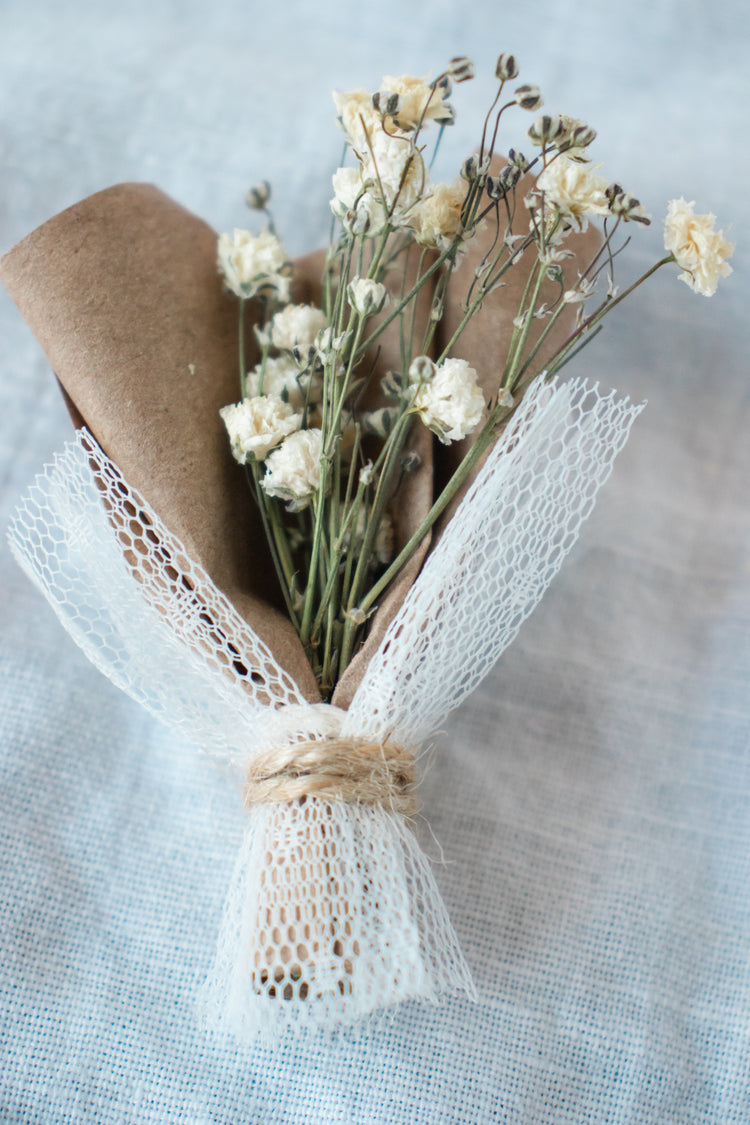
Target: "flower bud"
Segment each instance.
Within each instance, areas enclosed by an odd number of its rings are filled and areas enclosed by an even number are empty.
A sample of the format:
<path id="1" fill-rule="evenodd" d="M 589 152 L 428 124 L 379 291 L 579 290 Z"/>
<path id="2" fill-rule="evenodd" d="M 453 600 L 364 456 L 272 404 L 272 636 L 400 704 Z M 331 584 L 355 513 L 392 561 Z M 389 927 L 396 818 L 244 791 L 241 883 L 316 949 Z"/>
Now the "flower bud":
<path id="1" fill-rule="evenodd" d="M 573 147 L 582 148 L 587 148 L 596 138 L 597 132 L 592 126 L 582 123 L 573 130 L 571 137 L 571 143 Z"/>
<path id="2" fill-rule="evenodd" d="M 565 123 L 560 115 L 542 115 L 536 119 L 528 131 L 529 138 L 534 145 L 541 146 L 553 143 L 565 135 L 566 131 Z"/>
<path id="3" fill-rule="evenodd" d="M 402 456 L 400 463 L 400 467 L 403 473 L 407 474 L 412 473 L 421 467 L 422 463 L 422 458 L 415 450 L 406 450 Z"/>
<path id="4" fill-rule="evenodd" d="M 525 84 L 517 88 L 514 93 L 515 100 L 520 107 L 529 111 L 534 111 L 542 107 L 544 100 L 539 87 L 535 85 Z"/>
<path id="5" fill-rule="evenodd" d="M 435 365 L 429 357 L 422 355 L 414 358 L 409 368 L 408 374 L 410 383 L 414 385 L 419 385 L 431 382 L 435 374 Z"/>
<path id="6" fill-rule="evenodd" d="M 388 90 L 383 90 L 373 95 L 372 100 L 373 108 L 384 116 L 396 117 L 402 105 L 402 99 L 399 94 Z"/>
<path id="7" fill-rule="evenodd" d="M 529 167 L 529 161 L 523 154 L 511 148 L 508 153 L 508 162 L 520 169 L 521 173 L 525 173 Z"/>
<path id="8" fill-rule="evenodd" d="M 501 81 L 511 80 L 517 77 L 519 72 L 518 64 L 515 56 L 509 53 L 502 53 L 498 58 L 495 70 L 495 77 Z"/>
<path id="9" fill-rule="evenodd" d="M 250 187 L 247 192 L 245 198 L 246 204 L 250 209 L 264 211 L 271 197 L 271 186 L 269 182 L 265 180 Z"/>
<path id="10" fill-rule="evenodd" d="M 475 77 L 475 68 L 473 63 L 467 56 L 458 56 L 450 60 L 446 69 L 447 74 L 457 83 L 472 79 Z"/>
<path id="11" fill-rule="evenodd" d="M 605 194 L 609 202 L 609 209 L 612 214 L 621 217 L 625 222 L 634 221 L 649 225 L 652 217 L 646 213 L 644 207 L 636 197 L 625 191 L 618 183 L 612 183 L 605 189 Z"/>
<path id="12" fill-rule="evenodd" d="M 500 177 L 489 176 L 486 185 L 486 191 L 489 198 L 494 201 L 499 201 L 506 195 L 507 189 Z"/>
<path id="13" fill-rule="evenodd" d="M 343 227 L 346 232 L 354 236 L 363 236 L 367 234 L 371 226 L 371 220 L 366 207 L 357 207 L 359 208 L 347 210 L 341 218 L 341 222 Z"/>
<path id="14" fill-rule="evenodd" d="M 497 200 L 501 199 L 518 184 L 522 175 L 522 170 L 517 165 L 511 164 L 505 164 L 498 177 L 488 177 L 487 184 L 487 193 L 490 199 Z"/>
<path id="15" fill-rule="evenodd" d="M 360 420 L 363 433 L 382 438 L 386 438 L 391 431 L 397 419 L 397 413 L 393 408 L 382 407 L 362 414 Z"/>
<path id="16" fill-rule="evenodd" d="M 546 277 L 551 281 L 562 285 L 564 277 L 562 267 L 558 264 L 549 264 L 546 270 Z"/>
<path id="17" fill-rule="evenodd" d="M 372 279 L 357 277 L 350 282 L 347 291 L 348 301 L 353 310 L 363 316 L 373 315 L 381 310 L 386 302 L 388 295 L 384 285 Z"/>
<path id="18" fill-rule="evenodd" d="M 470 183 L 487 175 L 490 165 L 490 160 L 489 156 L 485 156 L 480 160 L 478 154 L 474 154 L 465 160 L 461 168 L 461 177 Z"/>

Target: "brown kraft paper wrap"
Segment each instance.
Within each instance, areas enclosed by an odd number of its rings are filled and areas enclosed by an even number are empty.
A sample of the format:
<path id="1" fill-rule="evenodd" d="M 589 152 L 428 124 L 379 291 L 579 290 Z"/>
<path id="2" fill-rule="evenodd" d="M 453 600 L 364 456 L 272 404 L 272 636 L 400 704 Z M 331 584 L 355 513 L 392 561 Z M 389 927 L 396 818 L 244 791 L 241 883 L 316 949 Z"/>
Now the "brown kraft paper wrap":
<path id="1" fill-rule="evenodd" d="M 236 298 L 224 292 L 216 263 L 216 236 L 212 229 L 150 184 L 122 184 L 93 195 L 51 219 L 20 242 L 0 261 L 0 278 L 42 346 L 59 380 L 74 424 L 87 426 L 134 490 L 138 490 L 264 642 L 311 703 L 321 696 L 297 634 L 281 609 L 268 548 L 242 473 L 232 459 L 219 408 L 238 399 Z M 427 538 L 385 597 L 372 619 L 369 635 L 339 683 L 333 702 L 347 708 L 369 661 L 418 572 L 428 544 Z M 429 432 L 415 428 L 411 445 L 421 455 L 421 469 L 403 482 L 392 507 L 397 550 L 407 541 L 432 504 L 432 444 Z M 322 256 L 316 253 L 296 263 L 293 299 L 299 302 L 319 300 Z M 377 365 L 381 373 L 398 362 L 398 336 L 392 328 L 384 334 Z M 421 296 L 420 316 L 427 317 L 431 297 Z"/>

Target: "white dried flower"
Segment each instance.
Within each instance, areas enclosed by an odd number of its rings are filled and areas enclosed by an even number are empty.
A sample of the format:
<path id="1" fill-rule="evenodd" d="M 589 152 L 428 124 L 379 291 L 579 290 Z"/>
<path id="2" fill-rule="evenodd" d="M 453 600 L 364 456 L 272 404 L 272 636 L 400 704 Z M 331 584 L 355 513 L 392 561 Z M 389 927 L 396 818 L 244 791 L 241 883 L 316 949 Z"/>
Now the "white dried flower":
<path id="1" fill-rule="evenodd" d="M 588 223 L 587 215 L 608 215 L 609 205 L 605 192 L 608 185 L 606 179 L 596 174 L 600 165 L 590 170 L 564 156 L 558 156 L 541 172 L 536 182 L 536 188 L 544 192 L 548 203 L 552 203 L 562 215 L 572 221 L 580 231 L 586 230 Z"/>
<path id="2" fill-rule="evenodd" d="M 334 195 L 330 205 L 335 216 L 340 219 L 350 233 L 374 237 L 383 229 L 387 220 L 386 210 L 381 200 L 365 185 L 361 165 L 356 168 L 346 167 L 339 168 L 334 174 L 332 180 Z"/>
<path id="3" fill-rule="evenodd" d="M 415 239 L 420 245 L 440 250 L 447 249 L 463 232 L 461 213 L 467 190 L 459 179 L 450 185 L 441 183 L 432 186 L 428 195 L 415 205 L 408 221 L 413 230 Z"/>
<path id="4" fill-rule="evenodd" d="M 233 235 L 221 234 L 218 240 L 218 264 L 228 288 L 241 298 L 249 298 L 265 291 L 272 291 L 282 302 L 289 299 L 289 282 L 287 254 L 282 242 L 266 227 L 258 236 L 246 230 L 235 229 Z"/>
<path id="5" fill-rule="evenodd" d="M 266 465 L 266 472 L 260 483 L 267 495 L 286 501 L 289 511 L 298 511 L 306 507 L 321 484 L 322 434 L 319 429 L 304 429 L 291 434 L 280 447 L 269 455 Z"/>
<path id="6" fill-rule="evenodd" d="M 317 334 L 328 325 L 328 321 L 322 310 L 311 305 L 296 305 L 290 304 L 275 314 L 271 322 L 269 334 L 270 342 L 277 348 L 292 351 L 296 349 L 305 354 L 313 345 Z"/>
<path id="7" fill-rule="evenodd" d="M 376 314 L 381 311 L 388 299 L 388 295 L 385 285 L 372 279 L 359 277 L 355 277 L 349 284 L 347 291 L 348 300 L 351 307 L 362 316 L 368 316 Z"/>
<path id="8" fill-rule="evenodd" d="M 371 96 L 363 87 L 349 92 L 333 91 L 333 97 L 337 111 L 339 122 L 343 130 L 354 147 L 360 148 L 365 142 L 365 130 L 371 135 L 382 128 L 380 117 L 373 106 Z"/>
<path id="9" fill-rule="evenodd" d="M 360 154 L 363 179 L 375 196 L 382 201 L 389 212 L 393 212 L 392 221 L 398 223 L 424 193 L 428 178 L 421 153 L 411 142 L 398 136 L 392 137 L 381 132 L 375 136 L 371 152 Z"/>
<path id="10" fill-rule="evenodd" d="M 694 215 L 694 201 L 688 202 L 683 197 L 669 202 L 664 239 L 665 248 L 673 255 L 677 264 L 684 272 L 679 275 L 679 279 L 687 283 L 694 291 L 709 297 L 715 293 L 719 278 L 727 276 L 733 271 L 726 260 L 733 254 L 734 245 L 725 238 L 724 231 L 715 231 L 716 216 L 712 214 Z"/>
<path id="11" fill-rule="evenodd" d="M 574 288 L 564 292 L 562 298 L 565 303 L 572 304 L 586 301 L 593 293 L 596 287 L 596 283 L 585 278 L 580 278 Z"/>
<path id="12" fill-rule="evenodd" d="M 271 395 L 290 403 L 295 410 L 301 410 L 307 401 L 311 377 L 309 373 L 301 374 L 299 365 L 287 354 L 277 357 L 267 357 L 264 368 L 260 363 L 247 373 L 245 383 L 246 396 Z"/>
<path id="13" fill-rule="evenodd" d="M 228 432 L 233 456 L 240 464 L 264 460 L 270 451 L 300 427 L 302 416 L 294 411 L 291 406 L 276 395 L 262 395 L 242 399 L 241 403 L 224 406 L 219 412 Z"/>
<path id="14" fill-rule="evenodd" d="M 481 418 L 486 403 L 478 383 L 477 372 L 464 360 L 450 357 L 437 367 L 432 381 L 418 384 L 412 405 L 424 422 L 438 437 L 444 445 L 462 439 L 475 430 Z"/>
<path id="15" fill-rule="evenodd" d="M 421 121 L 425 123 L 430 120 L 445 122 L 453 119 L 452 111 L 445 100 L 449 92 L 448 84 L 438 84 L 434 90 L 426 77 L 420 78 L 409 75 L 403 75 L 398 77 L 386 76 L 381 81 L 381 107 L 384 93 L 398 95 L 399 100 L 396 112 L 392 119 L 395 125 L 401 130 L 410 131 L 417 128 Z"/>
<path id="16" fill-rule="evenodd" d="M 359 476 L 359 484 L 363 487 L 369 487 L 375 479 L 375 472 L 372 460 L 368 460 L 364 466 L 360 469 Z"/>

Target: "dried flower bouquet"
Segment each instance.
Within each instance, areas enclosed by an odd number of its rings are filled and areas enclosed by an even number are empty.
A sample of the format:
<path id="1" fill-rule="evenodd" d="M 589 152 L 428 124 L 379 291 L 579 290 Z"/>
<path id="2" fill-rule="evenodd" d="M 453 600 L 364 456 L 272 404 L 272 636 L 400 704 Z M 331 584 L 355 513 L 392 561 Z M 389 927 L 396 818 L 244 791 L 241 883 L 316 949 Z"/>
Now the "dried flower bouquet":
<path id="1" fill-rule="evenodd" d="M 469 59 L 454 59 L 437 79 L 385 78 L 378 91 L 334 95 L 349 158 L 334 174 L 332 239 L 324 256 L 291 266 L 270 217 L 268 184 L 251 189 L 247 203 L 268 215 L 265 229 L 218 238 L 219 280 L 212 232 L 153 189 L 130 184 L 95 196 L 32 234 L 3 260 L 3 279 L 42 342 L 66 390 L 80 434 L 30 490 L 11 527 L 12 548 L 80 645 L 111 679 L 214 756 L 237 767 L 249 816 L 205 999 L 208 1016 L 239 1034 L 346 1023 L 408 998 L 434 998 L 446 988 L 474 989 L 426 859 L 412 834 L 419 749 L 499 657 L 560 567 L 640 408 L 579 381 L 560 383 L 557 374 L 625 297 L 659 267 L 676 262 L 690 287 L 709 296 L 728 267 L 732 245 L 683 199 L 669 204 L 663 258 L 621 292 L 613 276 L 626 231 L 650 221 L 638 199 L 587 165 L 594 129 L 565 115 L 537 115 L 528 131 L 530 157 L 511 147 L 505 161 L 495 156 L 508 113 L 542 107 L 539 88 L 517 84 L 517 60 L 504 53 L 496 64 L 497 88 L 475 151 L 452 184 L 431 182 L 426 141 L 452 123 L 451 86 L 474 76 Z M 44 259 L 46 287 L 39 288 L 37 263 Z"/>

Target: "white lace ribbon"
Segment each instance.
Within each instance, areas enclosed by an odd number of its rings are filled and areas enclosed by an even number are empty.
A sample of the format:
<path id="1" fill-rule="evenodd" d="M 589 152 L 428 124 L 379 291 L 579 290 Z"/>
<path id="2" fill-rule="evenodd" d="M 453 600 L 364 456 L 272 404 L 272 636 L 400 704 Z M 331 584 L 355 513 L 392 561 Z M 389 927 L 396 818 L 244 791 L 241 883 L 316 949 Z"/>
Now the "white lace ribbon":
<path id="1" fill-rule="evenodd" d="M 12 520 L 8 539 L 19 562 L 43 592 L 74 639 L 111 681 L 214 757 L 246 770 L 253 757 L 290 742 L 343 736 L 382 742 L 390 738 L 416 750 L 480 681 L 534 608 L 571 547 L 641 407 L 580 381 L 544 384 L 541 377 L 531 388 L 424 567 L 375 654 L 347 714 L 325 705 L 309 705 L 271 653 L 108 458 L 84 429 L 35 481 Z M 428 863 L 403 816 L 376 805 L 310 799 L 251 808 L 222 924 L 217 958 L 203 997 L 208 1015 L 238 1034 L 275 1033 L 289 1023 L 319 1027 L 347 1023 L 408 998 L 435 999 L 448 988 L 474 993 L 471 979 Z"/>

